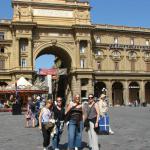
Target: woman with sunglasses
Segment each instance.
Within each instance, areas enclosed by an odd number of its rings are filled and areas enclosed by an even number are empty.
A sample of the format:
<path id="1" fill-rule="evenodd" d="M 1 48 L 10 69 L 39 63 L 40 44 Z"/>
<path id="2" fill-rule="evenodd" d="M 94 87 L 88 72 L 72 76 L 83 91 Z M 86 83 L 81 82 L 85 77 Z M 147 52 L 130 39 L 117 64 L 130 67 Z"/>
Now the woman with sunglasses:
<path id="1" fill-rule="evenodd" d="M 55 129 L 55 133 L 52 138 L 52 146 L 54 150 L 59 150 L 59 144 L 61 135 L 63 131 L 64 122 L 65 114 L 65 109 L 63 108 L 62 99 L 61 97 L 57 97 L 56 104 L 55 106 L 54 104 L 53 110 L 54 114 L 54 118 L 56 122 L 54 123 L 56 124 Z"/>
<path id="2" fill-rule="evenodd" d="M 98 128 L 99 111 L 99 109 L 97 103 L 96 104 L 94 100 L 94 96 L 93 94 L 89 94 L 88 99 L 88 107 L 87 114 L 87 118 L 89 121 L 89 128 L 88 132 L 89 140 L 89 146 L 91 150 L 99 150 L 98 141 L 98 136 L 94 129 L 97 128 Z"/>
<path id="3" fill-rule="evenodd" d="M 69 150 L 75 150 L 73 149 L 77 150 L 81 149 L 82 145 L 81 146 L 82 141 L 82 137 L 83 125 L 83 117 L 82 106 L 80 102 L 80 95 L 77 94 L 76 96 L 75 94 L 74 101 L 68 105 L 66 110 L 66 114 L 68 113 L 70 114 L 68 127 L 68 146 Z"/>

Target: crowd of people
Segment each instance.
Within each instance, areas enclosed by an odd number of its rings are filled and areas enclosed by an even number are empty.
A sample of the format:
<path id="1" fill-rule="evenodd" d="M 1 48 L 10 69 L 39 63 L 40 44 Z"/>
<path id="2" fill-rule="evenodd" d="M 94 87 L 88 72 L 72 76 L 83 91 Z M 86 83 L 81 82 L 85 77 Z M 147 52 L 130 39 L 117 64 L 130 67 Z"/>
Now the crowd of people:
<path id="1" fill-rule="evenodd" d="M 66 105 L 66 107 L 63 106 L 63 101 L 61 97 L 57 97 L 55 101 L 54 101 L 50 98 L 43 102 L 44 101 L 39 98 L 41 97 L 38 97 L 35 103 L 30 96 L 28 99 L 28 103 L 26 117 L 26 127 L 29 127 L 29 123 L 31 120 L 32 124 L 32 127 L 39 126 L 39 128 L 42 132 L 43 136 L 43 149 L 46 150 L 59 150 L 59 144 L 61 136 L 63 134 L 63 130 L 65 123 L 67 127 L 68 137 L 68 150 L 81 150 L 82 148 L 82 135 L 84 128 L 88 133 L 89 140 L 88 144 L 90 150 L 99 150 L 99 142 L 98 138 L 99 134 L 98 135 L 99 127 L 99 117 L 102 116 L 106 116 L 104 115 L 108 113 L 108 104 L 106 100 L 105 102 L 106 96 L 107 95 L 103 94 L 102 94 L 97 101 L 94 100 L 94 96 L 93 94 L 89 94 L 87 102 L 81 102 L 80 95 L 78 95 L 78 94 L 74 96 L 73 101 L 69 102 L 70 103 Z M 110 133 L 113 134 L 113 132 L 110 128 Z M 35 119 L 37 124 L 35 126 Z"/>

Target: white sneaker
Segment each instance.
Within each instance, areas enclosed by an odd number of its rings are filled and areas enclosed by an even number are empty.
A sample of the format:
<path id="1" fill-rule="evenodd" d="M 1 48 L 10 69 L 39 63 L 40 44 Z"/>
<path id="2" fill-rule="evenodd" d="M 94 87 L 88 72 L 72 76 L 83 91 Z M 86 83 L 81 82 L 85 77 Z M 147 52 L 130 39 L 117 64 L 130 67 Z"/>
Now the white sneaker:
<path id="1" fill-rule="evenodd" d="M 75 150 L 78 150 L 78 147 L 75 147 Z"/>
<path id="2" fill-rule="evenodd" d="M 45 150 L 47 150 L 47 148 L 42 149 Z"/>
<path id="3" fill-rule="evenodd" d="M 114 133 L 111 129 L 109 132 L 110 135 L 113 135 Z"/>

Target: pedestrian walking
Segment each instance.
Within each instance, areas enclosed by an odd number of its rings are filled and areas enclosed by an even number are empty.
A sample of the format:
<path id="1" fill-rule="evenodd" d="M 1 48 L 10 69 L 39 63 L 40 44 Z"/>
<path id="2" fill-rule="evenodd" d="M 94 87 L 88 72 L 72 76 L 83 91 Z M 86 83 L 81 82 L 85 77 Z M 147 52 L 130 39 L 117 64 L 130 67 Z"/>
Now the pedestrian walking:
<path id="1" fill-rule="evenodd" d="M 99 115 L 103 117 L 106 117 L 104 116 L 108 115 L 109 106 L 108 102 L 106 98 L 106 95 L 105 94 L 101 94 L 99 98 L 98 104 L 99 110 Z M 114 134 L 114 130 L 113 132 L 112 130 L 109 124 L 109 134 Z"/>
<path id="2" fill-rule="evenodd" d="M 46 101 L 46 105 L 41 111 L 39 117 L 39 129 L 42 130 L 43 138 L 43 144 L 44 150 L 48 150 L 48 147 L 50 143 L 50 136 L 53 126 L 54 125 L 48 126 L 50 125 L 50 121 L 53 117 L 52 113 L 53 115 L 52 109 L 53 105 L 53 101 L 51 99 Z"/>
<path id="3" fill-rule="evenodd" d="M 65 111 L 64 107 L 63 109 L 62 99 L 61 97 L 57 97 L 56 104 L 56 106 L 55 104 L 53 108 L 55 123 L 55 129 L 52 139 L 52 146 L 54 150 L 59 150 L 59 146 L 60 138 L 62 134 L 64 125 Z"/>
<path id="4" fill-rule="evenodd" d="M 28 97 L 27 111 L 25 118 L 26 116 L 26 127 L 29 127 L 29 123 L 31 120 L 32 124 L 32 127 L 35 127 L 35 103 L 33 101 L 32 97 Z"/>
<path id="5" fill-rule="evenodd" d="M 68 129 L 68 146 L 69 150 L 74 150 L 74 149 L 78 150 L 82 148 L 82 139 L 83 123 L 83 117 L 82 106 L 80 102 L 80 95 L 77 94 L 74 98 L 73 102 L 70 103 L 67 107 L 66 111 L 66 115 L 67 117 L 69 113 L 68 122 L 69 120 Z"/>
<path id="6" fill-rule="evenodd" d="M 87 118 L 89 122 L 88 136 L 89 138 L 89 146 L 91 150 L 99 150 L 98 141 L 98 136 L 95 129 L 99 128 L 98 127 L 99 111 L 97 103 L 96 104 L 94 100 L 94 96 L 93 94 L 89 94 L 88 99 L 88 105 L 87 114 Z"/>

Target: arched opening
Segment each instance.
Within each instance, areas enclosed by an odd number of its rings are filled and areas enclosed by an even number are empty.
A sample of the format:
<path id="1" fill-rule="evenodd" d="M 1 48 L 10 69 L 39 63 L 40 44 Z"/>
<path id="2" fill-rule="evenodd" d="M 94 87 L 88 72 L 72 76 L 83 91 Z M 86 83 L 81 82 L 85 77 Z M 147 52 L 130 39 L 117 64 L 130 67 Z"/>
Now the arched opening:
<path id="1" fill-rule="evenodd" d="M 116 105 L 123 105 L 124 104 L 123 97 L 123 87 L 122 83 L 118 82 L 115 82 L 112 86 L 112 98 L 114 107 Z"/>
<path id="2" fill-rule="evenodd" d="M 70 55 L 67 52 L 67 51 L 62 48 L 55 46 L 49 46 L 47 47 L 42 49 L 37 52 L 36 51 L 35 58 L 35 65 L 37 71 L 40 67 L 40 69 L 44 68 L 42 69 L 48 68 L 46 69 L 51 69 L 55 70 L 58 69 L 59 71 L 57 71 L 56 75 L 52 75 L 52 95 L 55 100 L 56 96 L 62 96 L 60 97 L 66 98 L 65 92 L 66 94 L 66 89 L 68 89 L 68 85 L 70 88 L 70 78 L 69 73 L 71 68 L 72 62 Z M 45 80 L 45 75 L 44 77 L 40 75 L 39 74 L 38 79 L 39 77 L 42 82 Z M 60 73 L 60 71 L 62 71 L 63 68 L 65 71 Z M 37 66 L 38 64 L 38 68 Z"/>
<path id="3" fill-rule="evenodd" d="M 97 96 L 97 98 L 103 93 L 107 94 L 106 93 L 106 86 L 104 82 L 99 82 L 99 81 L 95 83 L 94 88 L 94 94 L 96 98 Z"/>
<path id="4" fill-rule="evenodd" d="M 8 85 L 6 82 L 0 81 L 0 87 L 4 87 Z"/>
<path id="5" fill-rule="evenodd" d="M 145 85 L 145 99 L 148 104 L 150 104 L 150 82 L 147 82 Z"/>
<path id="6" fill-rule="evenodd" d="M 136 100 L 139 104 L 140 103 L 139 94 L 140 87 L 138 83 L 136 82 L 131 82 L 129 85 L 129 101 L 132 105 Z"/>

